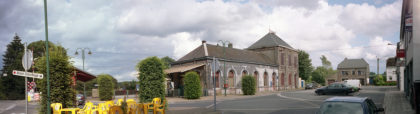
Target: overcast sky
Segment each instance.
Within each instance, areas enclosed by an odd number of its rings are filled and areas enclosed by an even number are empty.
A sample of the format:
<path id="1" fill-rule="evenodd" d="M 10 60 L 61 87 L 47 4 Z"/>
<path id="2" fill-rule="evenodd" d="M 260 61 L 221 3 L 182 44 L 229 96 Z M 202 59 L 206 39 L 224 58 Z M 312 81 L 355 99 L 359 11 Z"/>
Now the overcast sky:
<path id="1" fill-rule="evenodd" d="M 395 56 L 395 45 L 386 45 L 390 43 L 394 44 L 399 41 L 399 31 L 402 0 L 396 0 L 222 0 L 107 0 L 48 0 L 49 40 L 59 44 L 68 49 L 68 54 L 76 67 L 82 68 L 82 62 L 80 54 L 78 56 L 74 55 L 76 48 L 89 48 L 93 54 L 86 56 L 85 65 L 86 70 L 94 74 L 108 73 L 120 81 L 136 80 L 135 64 L 146 57 L 153 56 L 161 57 L 166 56 L 178 59 L 201 44 L 202 39 L 214 45 L 218 40 L 227 40 L 233 43 L 235 48 L 246 48 L 272 30 L 280 37 L 296 49 L 301 49 L 309 52 L 313 66 L 320 66 L 320 56 L 325 55 L 331 61 L 334 68 L 345 58 L 364 58 L 370 65 L 370 70 L 376 72 L 376 57 L 380 57 L 380 73 L 385 71 L 385 61 L 387 57 Z M 0 0 L 0 54 L 3 55 L 6 49 L 6 45 L 11 42 L 15 32 L 26 42 L 45 40 L 43 0 Z"/>

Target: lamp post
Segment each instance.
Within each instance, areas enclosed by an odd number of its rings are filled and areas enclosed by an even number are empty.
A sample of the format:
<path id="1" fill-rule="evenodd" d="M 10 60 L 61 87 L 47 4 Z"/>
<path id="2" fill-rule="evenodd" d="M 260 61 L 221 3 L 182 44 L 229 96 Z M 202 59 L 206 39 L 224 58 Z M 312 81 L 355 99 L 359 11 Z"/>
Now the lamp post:
<path id="1" fill-rule="evenodd" d="M 47 83 L 47 107 L 46 105 L 47 109 L 47 114 L 50 114 L 51 112 L 51 108 L 49 108 L 50 106 L 50 84 L 49 79 L 50 75 L 49 66 L 49 49 L 48 42 L 49 44 L 48 35 L 48 26 L 47 5 L 47 0 L 44 0 L 44 13 L 45 29 L 45 37 L 46 41 L 45 41 L 46 57 L 46 67 Z"/>
<path id="2" fill-rule="evenodd" d="M 222 41 L 224 40 L 220 40 L 219 39 L 218 44 L 221 43 L 223 45 L 223 49 L 224 61 L 223 59 L 224 63 L 224 72 L 223 73 L 224 77 L 223 82 L 224 80 L 224 84 L 223 88 L 224 86 L 225 95 L 226 97 L 226 92 L 227 86 L 225 86 L 226 84 L 226 74 L 227 76 L 226 67 L 226 51 L 225 53 L 226 44 L 229 44 L 230 42 L 226 40 Z"/>
<path id="3" fill-rule="evenodd" d="M 92 53 L 89 48 L 77 48 L 75 54 L 76 55 L 78 55 L 78 50 L 81 50 L 82 54 L 82 61 L 83 71 L 85 71 L 84 66 L 85 54 L 85 50 L 86 50 L 90 51 L 88 53 L 90 56 Z M 86 99 L 87 95 L 86 97 L 86 92 L 85 88 L 86 90 L 85 83 L 84 81 L 84 89 L 83 87 L 84 91 L 84 96 Z"/>

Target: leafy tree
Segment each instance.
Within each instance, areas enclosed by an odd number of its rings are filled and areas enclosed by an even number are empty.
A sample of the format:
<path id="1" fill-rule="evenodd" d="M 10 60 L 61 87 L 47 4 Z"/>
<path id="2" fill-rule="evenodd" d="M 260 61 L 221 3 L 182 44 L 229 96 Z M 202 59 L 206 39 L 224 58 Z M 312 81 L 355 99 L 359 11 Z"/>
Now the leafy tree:
<path id="1" fill-rule="evenodd" d="M 100 100 L 104 101 L 108 100 L 112 100 L 113 95 L 114 91 L 113 86 L 115 85 L 112 83 L 113 79 L 112 81 L 112 76 L 108 74 L 100 74 L 102 75 L 98 75 L 97 79 L 99 86 L 99 88 L 98 86 Z"/>
<path id="2" fill-rule="evenodd" d="M 372 76 L 376 76 L 376 73 L 374 72 L 370 72 L 369 75 Z"/>
<path id="3" fill-rule="evenodd" d="M 328 68 L 332 68 L 331 63 L 323 54 L 320 58 L 322 62 L 322 66 Z"/>
<path id="4" fill-rule="evenodd" d="M 7 49 L 4 55 L 3 56 L 3 66 L 1 72 L 7 74 L 7 76 L 5 77 L 1 77 L 0 80 L 0 99 L 16 100 L 17 99 L 25 99 L 25 92 L 24 77 L 19 76 L 15 76 L 12 74 L 12 70 L 18 70 L 23 71 L 22 63 L 21 59 L 24 51 L 24 46 L 21 42 L 21 41 L 20 37 L 16 34 L 15 35 L 12 42 L 11 42 L 7 45 Z M 3 75 L 2 73 L 1 76 Z"/>
<path id="5" fill-rule="evenodd" d="M 175 60 L 167 56 L 166 56 L 162 58 L 161 57 L 161 61 L 162 61 L 164 65 L 164 69 L 166 69 L 170 68 L 170 64 L 173 62 L 175 62 Z"/>
<path id="6" fill-rule="evenodd" d="M 313 69 L 312 65 L 311 60 L 309 57 L 309 54 L 302 50 L 299 50 L 298 55 L 299 67 L 299 71 L 300 77 L 304 80 L 308 80 L 310 76 Z"/>
<path id="7" fill-rule="evenodd" d="M 50 50 L 49 64 L 50 72 L 50 95 L 51 103 L 60 103 L 65 107 L 71 107 L 73 104 L 75 97 L 75 91 L 71 88 L 71 84 L 73 83 L 71 76 L 72 68 L 70 61 L 69 63 L 69 58 L 66 54 L 66 53 L 61 52 L 63 51 L 57 47 L 51 47 Z M 46 109 L 50 106 L 46 106 L 48 98 L 47 97 L 47 78 L 42 78 L 44 79 L 39 80 L 37 85 L 40 87 L 40 91 L 44 94 L 42 94 L 41 103 L 41 107 L 39 111 L 39 113 L 46 113 Z M 45 77 L 46 75 L 46 57 L 44 56 L 39 59 L 36 62 L 35 66 L 38 72 L 43 73 Z"/>
<path id="8" fill-rule="evenodd" d="M 163 73 L 164 66 L 160 59 L 154 56 L 155 57 L 149 57 L 139 62 L 136 66 L 137 67 L 139 72 L 139 76 L 138 78 L 140 87 L 139 92 L 139 96 L 141 104 L 142 103 L 147 102 L 151 102 L 153 98 L 159 97 L 162 99 L 166 98 L 165 97 L 165 85 L 164 87 L 165 76 L 164 71 Z"/>
<path id="9" fill-rule="evenodd" d="M 45 41 L 40 40 L 38 41 L 33 42 L 28 45 L 28 49 L 32 50 L 33 51 L 33 55 L 34 59 L 40 57 L 44 56 L 45 54 Z M 50 42 L 48 43 L 49 47 L 56 47 L 56 45 L 54 43 Z M 66 53 L 66 51 L 63 47 L 59 46 L 57 47 L 62 51 L 60 52 Z"/>
<path id="10" fill-rule="evenodd" d="M 317 67 L 312 73 L 312 80 L 320 84 L 325 85 L 325 77 L 328 76 L 328 69 L 327 69 L 324 67 Z"/>
<path id="11" fill-rule="evenodd" d="M 242 90 L 244 95 L 253 95 L 257 92 L 256 91 L 255 85 L 256 87 L 256 82 L 255 78 L 252 77 L 254 76 L 248 75 L 244 75 L 246 76 L 242 77 Z"/>
<path id="12" fill-rule="evenodd" d="M 192 71 L 187 73 L 184 76 L 184 83 L 185 87 L 184 94 L 185 98 L 190 99 L 196 99 L 200 98 L 200 97 L 202 93 L 202 88 L 200 82 L 199 76 L 196 72 Z"/>
<path id="13" fill-rule="evenodd" d="M 385 78 L 381 75 L 377 75 L 379 76 L 375 76 L 374 79 L 374 84 L 377 85 L 383 85 L 385 82 L 383 78 Z"/>

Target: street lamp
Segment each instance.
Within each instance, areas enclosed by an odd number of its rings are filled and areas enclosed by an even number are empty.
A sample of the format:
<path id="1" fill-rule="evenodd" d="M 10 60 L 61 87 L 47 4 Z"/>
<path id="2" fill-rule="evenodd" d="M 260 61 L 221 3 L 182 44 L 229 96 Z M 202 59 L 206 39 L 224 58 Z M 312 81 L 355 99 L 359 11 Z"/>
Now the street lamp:
<path id="1" fill-rule="evenodd" d="M 224 40 L 220 40 L 219 39 L 218 44 L 221 43 L 223 45 L 223 49 L 224 61 L 223 59 L 224 63 L 224 70 L 223 75 L 224 73 L 224 80 L 223 78 L 224 83 L 224 87 L 223 85 L 224 88 L 225 97 L 226 95 L 226 91 L 227 87 L 225 86 L 226 84 L 226 74 L 227 76 L 226 67 L 226 51 L 225 53 L 226 44 L 230 44 L 230 42 L 226 40 L 222 41 Z"/>
<path id="2" fill-rule="evenodd" d="M 82 61 L 83 71 L 85 71 L 84 67 L 85 55 L 85 50 L 88 50 L 88 54 L 91 55 L 92 53 L 89 48 L 77 48 L 75 54 L 76 55 L 78 55 L 78 50 L 81 50 L 82 54 Z M 86 90 L 85 92 L 86 87 L 85 86 L 85 81 L 84 83 L 84 95 L 85 99 L 87 96 L 86 95 Z"/>

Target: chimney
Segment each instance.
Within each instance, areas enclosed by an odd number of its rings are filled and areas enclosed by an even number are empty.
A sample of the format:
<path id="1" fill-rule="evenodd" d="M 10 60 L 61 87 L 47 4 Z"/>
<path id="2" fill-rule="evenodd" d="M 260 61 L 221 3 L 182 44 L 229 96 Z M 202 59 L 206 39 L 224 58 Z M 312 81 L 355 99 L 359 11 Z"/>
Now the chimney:
<path id="1" fill-rule="evenodd" d="M 233 44 L 231 43 L 229 43 L 228 46 L 228 48 L 233 48 Z"/>
<path id="2" fill-rule="evenodd" d="M 202 44 L 205 44 L 206 42 L 206 40 L 202 40 Z"/>

